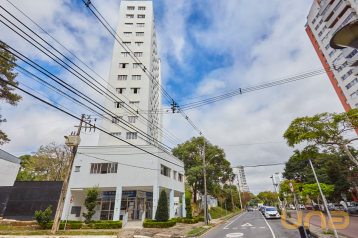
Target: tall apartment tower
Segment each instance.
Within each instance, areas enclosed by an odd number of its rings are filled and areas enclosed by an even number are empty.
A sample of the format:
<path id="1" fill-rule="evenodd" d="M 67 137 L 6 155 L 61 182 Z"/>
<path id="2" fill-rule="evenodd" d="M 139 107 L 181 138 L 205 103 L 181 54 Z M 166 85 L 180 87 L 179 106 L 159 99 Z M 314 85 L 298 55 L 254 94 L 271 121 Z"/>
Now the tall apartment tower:
<path id="1" fill-rule="evenodd" d="M 326 72 L 343 106 L 346 111 L 358 107 L 358 81 L 357 77 L 358 73 L 358 58 L 357 49 L 349 48 L 341 50 L 336 50 L 330 47 L 330 41 L 333 35 L 344 26 L 358 18 L 357 14 L 358 4 L 358 0 L 314 0 L 307 18 L 306 31 L 322 64 L 326 68 L 331 68 Z"/>
<path id="2" fill-rule="evenodd" d="M 121 1 L 119 14 L 116 32 L 119 37 L 116 38 L 122 43 L 120 44 L 115 40 L 108 84 L 108 89 L 120 99 L 113 100 L 107 96 L 105 103 L 105 108 L 116 115 L 112 117 L 104 115 L 102 122 L 102 127 L 110 133 L 137 145 L 156 145 L 162 142 L 162 117 L 160 113 L 154 113 L 162 109 L 160 88 L 161 80 L 161 64 L 158 56 L 155 23 L 154 19 L 153 4 L 151 1 Z M 127 144 L 101 131 L 99 141 L 99 146 L 123 145 Z M 149 140 L 145 133 L 154 138 Z M 134 130 L 140 130 L 143 133 L 138 133 Z"/>
<path id="3" fill-rule="evenodd" d="M 250 192 L 249 186 L 247 184 L 246 178 L 244 170 L 244 166 L 241 166 L 241 165 L 237 167 L 238 184 L 238 188 L 241 192 L 242 191 Z"/>

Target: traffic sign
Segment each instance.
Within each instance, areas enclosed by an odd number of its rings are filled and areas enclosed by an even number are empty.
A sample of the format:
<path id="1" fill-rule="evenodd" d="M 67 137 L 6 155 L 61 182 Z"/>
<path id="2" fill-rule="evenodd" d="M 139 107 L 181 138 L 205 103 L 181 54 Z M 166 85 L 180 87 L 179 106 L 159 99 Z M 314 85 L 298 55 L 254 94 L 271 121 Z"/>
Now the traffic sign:
<path id="1" fill-rule="evenodd" d="M 74 200 L 74 196 L 71 196 L 70 203 L 73 203 Z"/>
<path id="2" fill-rule="evenodd" d="M 294 188 L 292 182 L 290 180 L 289 185 L 290 189 L 293 194 L 294 192 Z"/>

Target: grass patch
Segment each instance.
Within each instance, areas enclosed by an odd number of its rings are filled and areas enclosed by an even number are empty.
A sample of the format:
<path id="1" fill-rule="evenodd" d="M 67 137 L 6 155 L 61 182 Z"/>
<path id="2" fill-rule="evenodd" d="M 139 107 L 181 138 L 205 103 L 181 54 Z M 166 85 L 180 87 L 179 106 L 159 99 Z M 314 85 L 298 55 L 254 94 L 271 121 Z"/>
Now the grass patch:
<path id="1" fill-rule="evenodd" d="M 100 232 L 92 231 L 60 231 L 55 234 L 58 235 L 118 235 L 119 231 L 119 230 L 115 231 L 98 231 Z M 11 232 L 7 233 L 1 232 L 0 234 L 3 235 L 21 235 L 25 236 L 38 235 L 51 235 L 50 231 L 48 231 L 42 230 L 44 231 L 25 232 Z"/>
<path id="2" fill-rule="evenodd" d="M 18 226 L 13 226 L 6 224 L 0 224 L 0 230 L 8 230 L 6 231 L 10 230 L 12 231 L 13 230 L 24 231 L 28 230 L 32 230 L 35 228 L 31 226 L 25 227 L 27 226 L 16 227 Z"/>
<path id="3" fill-rule="evenodd" d="M 196 234 L 206 229 L 207 228 L 200 227 L 198 228 L 197 228 L 193 230 L 191 230 L 191 231 L 187 233 L 187 235 L 191 235 Z"/>
<path id="4" fill-rule="evenodd" d="M 325 231 L 321 233 L 326 234 L 334 235 L 334 232 L 330 231 Z"/>
<path id="5" fill-rule="evenodd" d="M 221 207 L 214 207 L 212 208 L 208 211 L 211 216 L 212 219 L 215 219 L 228 215 L 233 213 L 231 211 L 227 211 L 224 209 L 219 208 Z"/>

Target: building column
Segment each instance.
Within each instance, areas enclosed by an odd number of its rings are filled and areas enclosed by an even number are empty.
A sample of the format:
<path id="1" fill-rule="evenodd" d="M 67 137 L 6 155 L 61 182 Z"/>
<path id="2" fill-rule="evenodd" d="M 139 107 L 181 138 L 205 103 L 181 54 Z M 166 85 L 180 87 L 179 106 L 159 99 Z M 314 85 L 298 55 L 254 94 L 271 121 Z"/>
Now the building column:
<path id="1" fill-rule="evenodd" d="M 182 196 L 182 217 L 186 217 L 186 212 L 185 207 L 186 203 L 185 198 L 185 193 L 183 193 Z"/>
<path id="2" fill-rule="evenodd" d="M 175 215 L 174 210 L 174 191 L 173 189 L 169 189 L 169 204 L 170 202 L 169 206 L 170 208 L 169 215 L 169 219 L 172 219 L 174 216 Z"/>
<path id="3" fill-rule="evenodd" d="M 157 186 L 153 186 L 153 199 L 152 218 L 154 221 L 155 217 L 155 216 L 158 204 L 159 194 L 159 187 Z"/>
<path id="4" fill-rule="evenodd" d="M 122 194 L 122 187 L 117 187 L 116 190 L 115 205 L 114 210 L 113 221 L 119 221 L 120 219 L 121 200 Z"/>

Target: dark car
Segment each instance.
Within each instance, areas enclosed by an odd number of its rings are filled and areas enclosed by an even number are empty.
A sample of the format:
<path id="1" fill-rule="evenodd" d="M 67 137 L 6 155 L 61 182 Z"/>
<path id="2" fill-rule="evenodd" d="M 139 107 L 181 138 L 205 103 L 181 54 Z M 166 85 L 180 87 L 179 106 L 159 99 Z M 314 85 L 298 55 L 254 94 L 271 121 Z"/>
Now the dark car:
<path id="1" fill-rule="evenodd" d="M 264 206 L 260 208 L 261 213 L 264 215 L 265 211 L 265 207 Z"/>
<path id="2" fill-rule="evenodd" d="M 250 205 L 247 209 L 248 213 L 249 212 L 251 211 L 252 213 L 253 209 Z"/>

